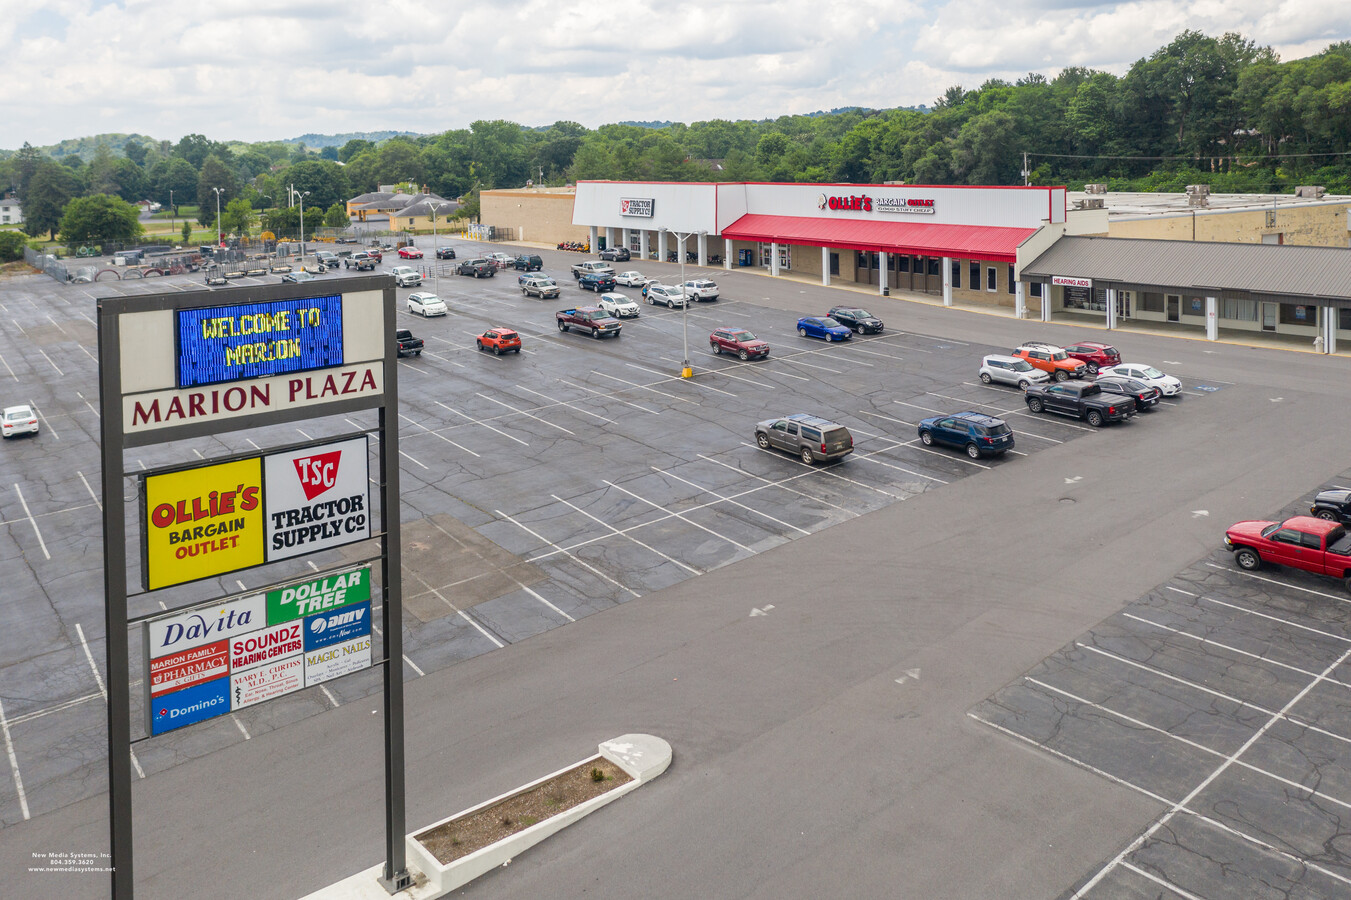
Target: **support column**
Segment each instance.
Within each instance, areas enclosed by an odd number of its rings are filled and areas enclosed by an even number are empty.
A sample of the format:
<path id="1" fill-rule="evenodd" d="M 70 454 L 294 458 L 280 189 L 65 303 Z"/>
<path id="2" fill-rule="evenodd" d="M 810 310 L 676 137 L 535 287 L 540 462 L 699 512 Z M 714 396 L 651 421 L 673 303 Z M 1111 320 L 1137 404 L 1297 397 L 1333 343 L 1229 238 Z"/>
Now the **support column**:
<path id="1" fill-rule="evenodd" d="M 1026 302 L 1025 283 L 1019 280 L 1015 285 L 1015 318 L 1022 319 L 1026 317 Z M 1045 292 L 1045 286 L 1042 291 Z"/>
<path id="2" fill-rule="evenodd" d="M 615 228 L 607 226 L 605 229 L 606 248 L 612 248 L 616 246 L 615 241 Z M 593 250 L 597 249 L 593 244 Z"/>
<path id="3" fill-rule="evenodd" d="M 889 295 L 888 274 L 888 254 L 884 251 L 880 251 L 878 255 L 879 269 L 879 281 L 878 292 L 880 296 L 884 296 Z"/>
<path id="4" fill-rule="evenodd" d="M 1040 301 L 1040 320 L 1043 322 L 1051 322 L 1051 298 L 1052 286 L 1048 284 L 1044 284 Z"/>
<path id="5" fill-rule="evenodd" d="M 1207 340 L 1214 341 L 1218 340 L 1218 329 L 1217 298 L 1212 296 L 1205 297 L 1206 321 L 1206 336 Z"/>
<path id="6" fill-rule="evenodd" d="M 1323 352 L 1329 354 L 1335 353 L 1337 349 L 1337 330 L 1339 315 L 1338 307 L 1322 307 L 1321 311 L 1323 318 L 1322 328 L 1323 346 Z"/>
<path id="7" fill-rule="evenodd" d="M 700 233 L 697 237 L 697 264 L 700 266 L 707 266 L 708 250 L 707 234 Z"/>
<path id="8" fill-rule="evenodd" d="M 1106 328 L 1110 330 L 1114 329 L 1116 324 L 1116 299 L 1117 293 L 1115 288 L 1109 288 L 1105 290 L 1106 298 Z"/>
<path id="9" fill-rule="evenodd" d="M 826 286 L 830 286 L 830 252 L 828 247 L 822 246 L 821 251 L 822 285 Z"/>
<path id="10" fill-rule="evenodd" d="M 643 261 L 648 260 L 650 249 L 650 244 L 649 231 L 643 228 L 640 232 L 640 256 Z"/>
<path id="11" fill-rule="evenodd" d="M 779 258 L 778 253 L 779 245 L 775 242 L 771 242 L 771 253 L 770 274 L 773 276 L 779 276 Z"/>
<path id="12" fill-rule="evenodd" d="M 731 239 L 724 239 L 724 252 L 723 256 L 724 264 L 724 269 L 730 271 L 733 267 L 733 243 Z"/>
<path id="13" fill-rule="evenodd" d="M 952 259 L 945 256 L 942 260 L 942 298 L 944 307 L 951 307 L 953 304 L 952 289 Z"/>
<path id="14" fill-rule="evenodd" d="M 658 243 L 657 252 L 659 261 L 665 262 L 668 254 L 668 232 L 664 231 L 658 231 Z"/>
<path id="15" fill-rule="evenodd" d="M 598 230 L 597 226 L 590 226 L 589 231 L 589 243 L 592 253 L 597 252 L 598 240 Z"/>

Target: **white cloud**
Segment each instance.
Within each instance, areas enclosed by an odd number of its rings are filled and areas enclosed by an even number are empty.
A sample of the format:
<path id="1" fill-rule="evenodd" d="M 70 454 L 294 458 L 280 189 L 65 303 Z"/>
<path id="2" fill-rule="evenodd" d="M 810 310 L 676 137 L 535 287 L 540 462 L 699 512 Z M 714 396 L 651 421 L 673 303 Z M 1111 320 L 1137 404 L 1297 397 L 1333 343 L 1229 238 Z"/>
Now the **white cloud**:
<path id="1" fill-rule="evenodd" d="M 1215 35 L 1234 30 L 1293 59 L 1351 37 L 1351 4 L 1319 0 L 1135 0 L 950 0 L 743 0 L 739 2 L 636 0 L 616 5 L 576 0 L 501 0 L 489 3 L 388 0 L 384 3 L 298 0 L 266 7 L 254 0 L 220 0 L 188 6 L 166 0 L 6 0 L 0 23 L 0 44 L 8 48 L 6 117 L 0 129 L 0 146 L 39 145 L 103 131 L 138 132 L 173 141 L 193 131 L 218 140 L 266 140 L 303 134 L 390 129 L 433 132 L 499 117 L 534 126 L 568 118 L 592 127 L 619 120 L 757 118 L 850 105 L 878 107 L 931 103 L 952 83 L 974 88 L 990 77 L 1014 79 L 1031 70 L 1051 75 L 1067 65 L 1082 65 L 1120 73 L 1189 27 Z"/>

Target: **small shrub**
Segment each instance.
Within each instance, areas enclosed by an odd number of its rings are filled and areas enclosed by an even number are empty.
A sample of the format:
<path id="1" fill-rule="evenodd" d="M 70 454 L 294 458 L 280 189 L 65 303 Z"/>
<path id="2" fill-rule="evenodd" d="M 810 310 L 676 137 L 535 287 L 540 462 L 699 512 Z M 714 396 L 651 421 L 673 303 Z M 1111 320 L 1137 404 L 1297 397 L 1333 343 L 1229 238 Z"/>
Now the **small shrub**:
<path id="1" fill-rule="evenodd" d="M 512 828 L 515 824 L 513 820 L 508 816 L 503 816 L 501 819 L 501 823 L 504 828 Z"/>
<path id="2" fill-rule="evenodd" d="M 593 782 L 599 783 L 606 780 L 606 775 L 603 770 L 598 767 L 593 767 L 590 772 L 590 776 Z"/>

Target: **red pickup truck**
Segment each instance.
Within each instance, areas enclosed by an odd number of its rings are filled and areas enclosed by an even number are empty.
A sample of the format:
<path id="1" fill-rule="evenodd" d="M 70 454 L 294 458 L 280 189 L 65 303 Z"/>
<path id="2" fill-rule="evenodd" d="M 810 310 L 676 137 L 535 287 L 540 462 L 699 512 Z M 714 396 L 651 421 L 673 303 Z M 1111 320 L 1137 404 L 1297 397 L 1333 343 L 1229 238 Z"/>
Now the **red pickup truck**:
<path id="1" fill-rule="evenodd" d="M 567 332 L 571 328 L 587 331 L 596 339 L 608 336 L 619 337 L 622 329 L 622 323 L 600 307 L 577 307 L 556 312 L 557 327 L 562 332 Z"/>
<path id="2" fill-rule="evenodd" d="M 1243 521 L 1235 524 L 1226 531 L 1225 548 L 1234 553 L 1236 565 L 1245 570 L 1255 570 L 1265 562 L 1292 567 L 1342 580 L 1347 589 L 1351 592 L 1351 537 L 1342 524 L 1310 516 L 1294 516 L 1282 522 L 1260 521 Z"/>

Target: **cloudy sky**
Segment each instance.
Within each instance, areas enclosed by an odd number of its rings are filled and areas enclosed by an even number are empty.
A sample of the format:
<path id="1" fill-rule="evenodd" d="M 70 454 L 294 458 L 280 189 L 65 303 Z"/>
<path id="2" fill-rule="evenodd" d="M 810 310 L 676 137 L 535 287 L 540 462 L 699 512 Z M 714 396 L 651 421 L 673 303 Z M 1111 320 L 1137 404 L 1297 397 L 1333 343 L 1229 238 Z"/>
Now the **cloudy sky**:
<path id="1" fill-rule="evenodd" d="M 1351 39 L 1351 4 L 1343 0 L 962 0 L 540 0 L 386 0 L 382 2 L 221 0 L 0 0 L 0 47 L 5 48 L 5 102 L 0 117 L 0 149 L 109 132 L 135 132 L 170 141 L 195 132 L 216 140 L 263 141 L 319 133 L 395 130 L 438 132 L 487 117 L 541 126 L 564 118 L 592 127 L 615 121 L 761 118 L 844 106 L 887 107 L 932 103 L 949 85 L 977 86 L 992 76 L 1012 80 L 1032 70 L 1051 77 L 1063 67 L 1077 65 L 1120 73 L 1188 28 L 1216 36 L 1234 30 L 1290 59 L 1318 52 L 1334 41 Z"/>

